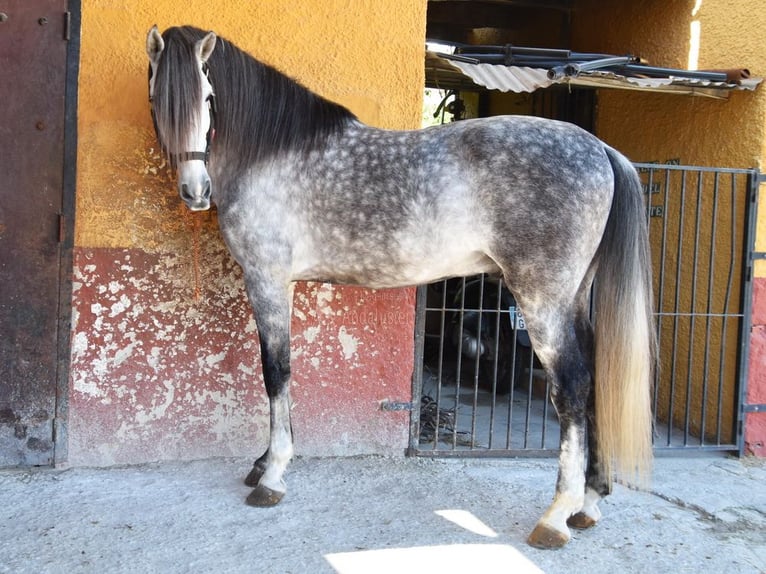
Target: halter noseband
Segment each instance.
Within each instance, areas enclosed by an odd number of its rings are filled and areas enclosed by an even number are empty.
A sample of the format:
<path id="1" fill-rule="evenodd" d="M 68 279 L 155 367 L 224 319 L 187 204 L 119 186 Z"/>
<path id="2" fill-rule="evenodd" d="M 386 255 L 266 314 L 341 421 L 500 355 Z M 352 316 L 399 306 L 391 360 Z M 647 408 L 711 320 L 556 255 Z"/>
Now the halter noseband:
<path id="1" fill-rule="evenodd" d="M 209 128 L 206 134 L 206 148 L 204 152 L 194 151 L 181 152 L 174 154 L 168 153 L 172 166 L 184 161 L 199 160 L 203 161 L 206 167 L 209 162 L 211 145 L 215 137 L 215 122 L 217 109 L 214 89 L 206 101 L 207 101 L 210 118 Z M 156 116 L 154 108 L 154 97 L 150 95 L 149 100 L 152 119 L 156 136 L 163 150 L 167 151 L 160 138 Z M 202 67 L 202 70 L 211 85 L 208 66 L 205 62 Z M 153 74 L 151 66 L 149 66 L 148 75 L 150 82 Z"/>

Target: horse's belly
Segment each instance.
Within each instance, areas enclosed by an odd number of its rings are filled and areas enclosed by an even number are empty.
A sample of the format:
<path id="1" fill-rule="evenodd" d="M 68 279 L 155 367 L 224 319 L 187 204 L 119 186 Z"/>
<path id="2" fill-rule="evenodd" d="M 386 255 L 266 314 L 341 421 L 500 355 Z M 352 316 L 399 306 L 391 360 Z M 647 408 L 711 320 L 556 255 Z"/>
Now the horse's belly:
<path id="1" fill-rule="evenodd" d="M 442 252 L 437 255 L 410 262 L 402 268 L 407 270 L 407 275 L 410 284 L 423 284 L 451 277 L 467 276 L 482 273 L 500 274 L 500 268 L 488 257 L 483 252 L 473 251 L 462 253 L 456 253 Z"/>
<path id="2" fill-rule="evenodd" d="M 380 246 L 373 250 L 348 249 L 335 252 L 332 258 L 298 257 L 293 262 L 293 279 L 298 280 L 308 280 L 368 286 L 374 288 L 388 288 L 424 284 L 445 278 L 471 275 L 481 273 L 500 273 L 499 267 L 482 251 L 431 244 L 423 244 L 414 249 L 408 249 L 401 246 L 384 248 Z"/>

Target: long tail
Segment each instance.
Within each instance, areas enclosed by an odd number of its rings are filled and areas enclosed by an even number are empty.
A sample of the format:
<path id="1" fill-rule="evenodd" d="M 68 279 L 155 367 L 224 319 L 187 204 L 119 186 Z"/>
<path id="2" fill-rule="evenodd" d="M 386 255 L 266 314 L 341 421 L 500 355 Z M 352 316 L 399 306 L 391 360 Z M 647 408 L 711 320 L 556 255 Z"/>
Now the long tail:
<path id="1" fill-rule="evenodd" d="M 648 235 L 641 184 L 635 169 L 622 154 L 605 146 L 615 177 L 614 197 L 598 256 L 595 295 L 595 391 L 597 437 L 602 463 L 610 478 L 615 471 L 625 479 L 640 485 L 647 485 L 652 465 L 652 434 L 651 389 L 657 353 L 652 313 L 653 307 L 652 277 Z"/>

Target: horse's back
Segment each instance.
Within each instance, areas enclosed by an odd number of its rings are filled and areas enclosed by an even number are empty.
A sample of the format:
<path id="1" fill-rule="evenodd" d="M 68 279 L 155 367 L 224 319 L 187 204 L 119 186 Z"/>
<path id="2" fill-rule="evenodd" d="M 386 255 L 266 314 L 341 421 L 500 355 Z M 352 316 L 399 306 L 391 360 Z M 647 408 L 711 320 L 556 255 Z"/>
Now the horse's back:
<path id="1" fill-rule="evenodd" d="M 284 217 L 268 225 L 279 225 L 280 239 L 291 242 L 292 279 L 322 280 L 382 287 L 418 284 L 446 277 L 498 271 L 517 260 L 516 253 L 527 253 L 526 261 L 542 259 L 559 250 L 564 258 L 576 242 L 584 213 L 595 217 L 596 238 L 588 240 L 584 251 L 593 253 L 610 204 L 611 170 L 600 140 L 570 124 L 519 115 L 458 122 L 418 131 L 388 131 L 355 124 L 314 153 L 287 161 L 279 178 L 269 178 L 270 186 L 279 179 L 285 187 Z"/>

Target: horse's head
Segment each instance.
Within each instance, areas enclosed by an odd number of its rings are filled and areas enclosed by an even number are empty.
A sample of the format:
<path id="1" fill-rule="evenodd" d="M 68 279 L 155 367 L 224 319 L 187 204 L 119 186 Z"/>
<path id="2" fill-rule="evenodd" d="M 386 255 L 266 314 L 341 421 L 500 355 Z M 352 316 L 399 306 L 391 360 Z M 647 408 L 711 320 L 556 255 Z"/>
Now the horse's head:
<path id="1" fill-rule="evenodd" d="M 209 210 L 212 193 L 212 184 L 207 168 L 211 145 L 215 134 L 214 124 L 215 112 L 213 88 L 207 76 L 207 62 L 216 44 L 216 36 L 212 31 L 200 39 L 189 38 L 180 28 L 167 29 L 163 37 L 155 26 L 148 32 L 146 48 L 150 63 L 149 72 L 149 97 L 156 134 L 159 141 L 176 170 L 180 196 L 192 211 Z"/>

